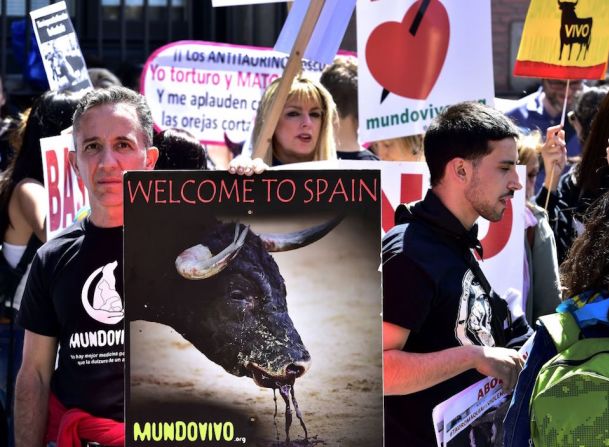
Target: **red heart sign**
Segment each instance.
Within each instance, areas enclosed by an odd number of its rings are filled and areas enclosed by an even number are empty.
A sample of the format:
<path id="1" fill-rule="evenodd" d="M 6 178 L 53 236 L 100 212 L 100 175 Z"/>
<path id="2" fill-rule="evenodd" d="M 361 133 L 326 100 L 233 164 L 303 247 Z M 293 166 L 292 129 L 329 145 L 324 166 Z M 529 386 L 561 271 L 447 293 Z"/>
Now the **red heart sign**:
<path id="1" fill-rule="evenodd" d="M 385 22 L 376 27 L 369 36 L 365 51 L 367 63 L 372 75 L 379 84 L 387 90 L 400 96 L 417 99 L 426 99 L 436 82 L 445 61 L 450 35 L 450 26 L 447 12 L 440 0 L 417 0 L 409 8 L 401 22 Z"/>

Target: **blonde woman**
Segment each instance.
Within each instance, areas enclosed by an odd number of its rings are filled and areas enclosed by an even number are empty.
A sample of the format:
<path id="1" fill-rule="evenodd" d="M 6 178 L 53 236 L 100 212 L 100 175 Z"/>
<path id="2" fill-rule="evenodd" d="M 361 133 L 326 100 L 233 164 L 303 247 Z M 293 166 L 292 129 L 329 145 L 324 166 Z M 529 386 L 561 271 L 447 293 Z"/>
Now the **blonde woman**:
<path id="1" fill-rule="evenodd" d="M 287 100 L 282 111 L 269 148 L 268 154 L 272 154 L 267 162 L 272 160 L 272 166 L 291 163 L 322 160 L 332 160 L 337 159 L 333 128 L 337 118 L 336 106 L 329 92 L 318 82 L 298 74 L 292 83 Z M 277 92 L 280 79 L 276 79 L 268 87 L 264 93 L 259 105 L 252 136 L 252 143 L 257 140 L 268 112 Z"/>

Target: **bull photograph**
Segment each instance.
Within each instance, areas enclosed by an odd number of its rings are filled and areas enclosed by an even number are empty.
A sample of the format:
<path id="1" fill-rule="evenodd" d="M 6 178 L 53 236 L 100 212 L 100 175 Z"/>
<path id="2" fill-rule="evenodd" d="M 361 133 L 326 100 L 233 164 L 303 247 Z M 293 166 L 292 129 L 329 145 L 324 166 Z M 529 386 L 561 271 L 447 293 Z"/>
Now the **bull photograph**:
<path id="1" fill-rule="evenodd" d="M 126 409 L 126 446 L 228 445 L 269 446 L 383 446 L 380 250 L 380 177 L 378 171 L 327 171 L 275 171 L 249 177 L 232 175 L 225 172 L 185 171 L 129 172 L 125 178 L 125 231 Z"/>

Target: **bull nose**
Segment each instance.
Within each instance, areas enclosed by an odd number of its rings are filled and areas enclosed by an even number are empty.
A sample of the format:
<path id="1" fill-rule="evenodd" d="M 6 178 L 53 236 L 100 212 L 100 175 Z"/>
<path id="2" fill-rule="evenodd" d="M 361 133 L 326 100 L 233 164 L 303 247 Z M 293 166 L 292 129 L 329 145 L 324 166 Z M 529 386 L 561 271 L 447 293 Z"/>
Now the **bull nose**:
<path id="1" fill-rule="evenodd" d="M 286 368 L 286 375 L 287 377 L 295 379 L 302 376 L 309 369 L 311 361 L 309 360 L 305 361 L 300 361 L 293 363 L 289 364 Z"/>

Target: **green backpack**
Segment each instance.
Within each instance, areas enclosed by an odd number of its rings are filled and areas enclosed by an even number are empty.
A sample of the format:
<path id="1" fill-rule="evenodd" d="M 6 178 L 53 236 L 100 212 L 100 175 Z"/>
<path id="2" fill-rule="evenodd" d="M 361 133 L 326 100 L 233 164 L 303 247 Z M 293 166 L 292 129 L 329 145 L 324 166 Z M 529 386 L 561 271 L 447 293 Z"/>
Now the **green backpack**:
<path id="1" fill-rule="evenodd" d="M 602 446 L 609 447 L 609 338 L 581 338 L 581 330 L 571 313 L 557 313 L 540 318 L 556 346 L 558 354 L 544 364 L 537 376 L 530 403 L 531 427 L 531 439 L 535 446 L 586 447 Z"/>

